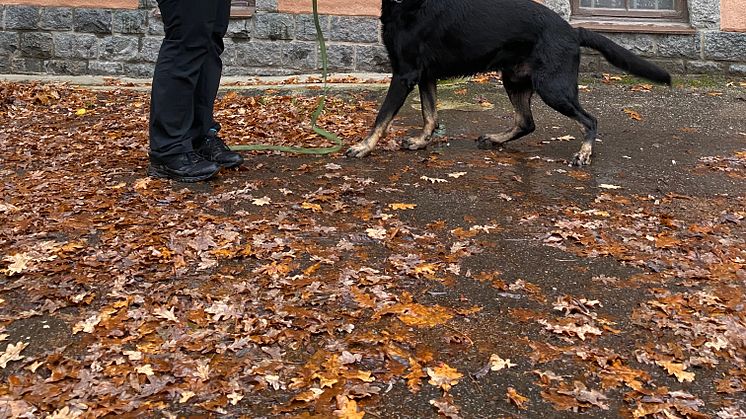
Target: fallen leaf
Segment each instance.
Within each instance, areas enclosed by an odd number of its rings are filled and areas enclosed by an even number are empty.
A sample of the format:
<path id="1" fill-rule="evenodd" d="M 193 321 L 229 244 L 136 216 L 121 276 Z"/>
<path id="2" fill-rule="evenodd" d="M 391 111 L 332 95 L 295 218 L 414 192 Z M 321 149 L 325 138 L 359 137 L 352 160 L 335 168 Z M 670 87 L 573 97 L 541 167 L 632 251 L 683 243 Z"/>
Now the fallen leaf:
<path id="1" fill-rule="evenodd" d="M 499 371 L 505 368 L 510 368 L 516 366 L 516 364 L 511 363 L 510 359 L 503 359 L 494 353 L 493 355 L 491 355 L 489 363 L 491 371 Z"/>
<path id="2" fill-rule="evenodd" d="M 25 358 L 19 354 L 30 344 L 23 342 L 19 342 L 16 344 L 8 344 L 4 352 L 0 356 L 0 368 L 5 368 L 9 362 L 21 360 Z"/>
<path id="3" fill-rule="evenodd" d="M 258 206 L 265 206 L 270 204 L 271 203 L 271 199 L 269 197 L 265 196 L 264 197 L 252 200 L 252 204 Z"/>
<path id="4" fill-rule="evenodd" d="M 529 399 L 526 397 L 520 394 L 512 387 L 508 387 L 506 395 L 509 401 L 516 405 L 520 410 L 528 410 L 526 405 Z"/>
<path id="5" fill-rule="evenodd" d="M 679 382 L 692 382 L 695 378 L 695 374 L 690 372 L 685 371 L 687 367 L 686 365 L 669 361 L 663 361 L 659 360 L 655 363 L 662 367 L 670 374 L 675 376 Z"/>
<path id="6" fill-rule="evenodd" d="M 28 269 L 28 263 L 34 260 L 28 253 L 18 253 L 12 256 L 8 256 L 3 260 L 10 262 L 9 266 L 4 271 L 8 276 L 12 276 L 23 272 Z"/>
<path id="7" fill-rule="evenodd" d="M 389 204 L 389 206 L 392 210 L 409 210 L 413 209 L 417 207 L 417 204 L 396 203 Z"/>
<path id="8" fill-rule="evenodd" d="M 420 179 L 425 180 L 431 183 L 447 183 L 449 182 L 445 179 L 435 178 L 428 177 L 423 175 L 423 176 L 420 177 Z"/>
<path id="9" fill-rule="evenodd" d="M 447 392 L 451 389 L 451 387 L 457 384 L 463 376 L 463 374 L 459 373 L 456 369 L 451 367 L 444 363 L 441 363 L 440 365 L 434 368 L 427 368 L 426 371 L 430 379 L 428 383 L 434 386 L 439 387 L 444 391 Z"/>
<path id="10" fill-rule="evenodd" d="M 304 209 L 312 210 L 314 212 L 320 212 L 322 211 L 322 207 L 320 205 L 306 202 L 301 203 L 301 208 Z"/>
<path id="11" fill-rule="evenodd" d="M 357 404 L 354 400 L 350 399 L 343 395 L 337 395 L 336 400 L 338 409 L 333 412 L 338 418 L 345 419 L 360 419 L 364 417 L 365 413 L 364 411 L 359 411 Z"/>
<path id="12" fill-rule="evenodd" d="M 642 116 L 636 111 L 631 109 L 624 109 L 624 113 L 628 115 L 629 118 L 636 121 L 640 121 L 642 120 Z"/>

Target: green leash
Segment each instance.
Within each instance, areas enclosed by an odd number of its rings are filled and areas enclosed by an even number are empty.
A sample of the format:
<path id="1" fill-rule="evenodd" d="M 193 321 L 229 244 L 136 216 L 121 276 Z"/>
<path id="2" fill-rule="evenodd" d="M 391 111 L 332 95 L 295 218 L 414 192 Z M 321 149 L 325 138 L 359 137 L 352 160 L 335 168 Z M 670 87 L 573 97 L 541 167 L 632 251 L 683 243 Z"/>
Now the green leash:
<path id="1" fill-rule="evenodd" d="M 311 116 L 311 125 L 314 132 L 322 137 L 332 141 L 336 145 L 329 147 L 315 148 L 276 146 L 263 144 L 245 145 L 234 145 L 230 147 L 233 151 L 279 151 L 299 154 L 316 155 L 324 155 L 334 153 L 340 151 L 343 145 L 342 140 L 336 135 L 325 130 L 317 125 L 317 120 L 323 112 L 325 107 L 326 94 L 329 88 L 327 83 L 328 69 L 328 57 L 318 12 L 318 0 L 312 0 L 313 18 L 316 30 L 317 39 L 320 49 L 322 68 L 323 91 L 316 108 Z"/>

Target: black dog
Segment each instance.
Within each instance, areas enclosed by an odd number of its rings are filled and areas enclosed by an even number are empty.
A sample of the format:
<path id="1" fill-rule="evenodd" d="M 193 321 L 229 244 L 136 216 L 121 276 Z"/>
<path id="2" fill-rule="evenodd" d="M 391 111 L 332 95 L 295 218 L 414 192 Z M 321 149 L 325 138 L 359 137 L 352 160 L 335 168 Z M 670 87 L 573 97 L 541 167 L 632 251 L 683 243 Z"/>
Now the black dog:
<path id="1" fill-rule="evenodd" d="M 370 153 L 380 138 L 386 135 L 391 122 L 414 87 L 419 85 L 424 123 L 422 133 L 401 143 L 403 148 L 414 150 L 426 147 L 437 124 L 436 101 L 436 84 L 438 79 L 500 70 L 505 88 L 515 109 L 515 127 L 503 133 L 482 135 L 478 140 L 479 148 L 496 147 L 529 134 L 535 130 L 530 104 L 533 93 L 537 92 L 547 105 L 578 122 L 584 134 L 584 143 L 572 161 L 575 166 L 589 164 L 598 121 L 579 106 L 577 81 L 581 46 L 597 50 L 613 65 L 632 74 L 660 83 L 671 84 L 670 75 L 664 70 L 624 49 L 607 38 L 586 29 L 575 29 L 552 10 L 531 0 L 382 0 L 383 39 L 394 71 L 389 89 L 371 132 L 366 139 L 351 147 L 345 154 L 351 157 L 363 157 Z"/>

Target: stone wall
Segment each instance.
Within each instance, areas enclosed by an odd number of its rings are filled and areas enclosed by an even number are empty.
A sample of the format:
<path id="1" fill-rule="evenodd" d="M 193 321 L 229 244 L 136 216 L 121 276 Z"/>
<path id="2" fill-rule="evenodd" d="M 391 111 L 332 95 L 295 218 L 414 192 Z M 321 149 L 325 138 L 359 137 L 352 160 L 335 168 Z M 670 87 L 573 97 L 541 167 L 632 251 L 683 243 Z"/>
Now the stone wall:
<path id="1" fill-rule="evenodd" d="M 84 74 L 141 77 L 151 77 L 163 33 L 162 24 L 154 8 L 155 0 L 140 0 L 138 9 L 101 9 L 0 4 L 0 73 Z M 279 75 L 318 72 L 320 65 L 312 16 L 302 10 L 279 12 L 278 0 L 257 0 L 255 16 L 232 19 L 226 39 L 225 75 Z M 720 31 L 720 0 L 689 0 L 691 22 L 693 30 L 685 34 L 606 34 L 627 48 L 661 63 L 674 72 L 746 74 L 746 33 Z M 337 72 L 388 72 L 387 54 L 380 41 L 380 23 L 375 16 L 346 16 L 324 15 L 321 19 L 328 47 L 331 70 Z M 589 53 L 584 57 L 583 68 L 590 71 L 609 70 L 608 64 L 597 54 Z M 569 19 L 569 0 L 544 0 L 545 4 Z"/>

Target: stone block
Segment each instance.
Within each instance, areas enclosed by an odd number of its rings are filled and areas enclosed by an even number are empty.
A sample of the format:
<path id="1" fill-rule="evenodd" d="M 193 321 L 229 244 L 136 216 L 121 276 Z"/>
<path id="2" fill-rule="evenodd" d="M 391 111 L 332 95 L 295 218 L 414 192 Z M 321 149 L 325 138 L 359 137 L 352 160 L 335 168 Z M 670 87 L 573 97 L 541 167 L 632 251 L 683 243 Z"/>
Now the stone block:
<path id="1" fill-rule="evenodd" d="M 352 71 L 355 67 L 355 47 L 352 45 L 344 45 L 332 44 L 327 46 L 327 52 L 329 64 L 329 69 L 332 71 Z M 319 61 L 318 68 L 321 68 L 321 64 Z"/>
<path id="2" fill-rule="evenodd" d="M 15 73 L 27 74 L 42 73 L 44 72 L 44 60 L 36 58 L 15 58 L 11 60 L 10 68 L 10 72 Z"/>
<path id="3" fill-rule="evenodd" d="M 250 42 L 235 45 L 235 58 L 232 62 L 237 66 L 244 67 L 280 67 L 282 60 L 282 55 L 281 46 L 276 43 L 270 42 Z"/>
<path id="4" fill-rule="evenodd" d="M 58 58 L 91 59 L 98 57 L 98 39 L 95 35 L 89 34 L 61 33 L 53 33 L 54 56 Z"/>
<path id="5" fill-rule="evenodd" d="M 379 19 L 356 17 L 333 17 L 331 21 L 331 27 L 326 38 L 333 41 L 356 43 L 377 43 L 379 40 Z"/>
<path id="6" fill-rule="evenodd" d="M 720 22 L 720 2 L 712 0 L 688 0 L 689 20 L 692 26 L 699 29 L 715 29 L 719 28 Z"/>
<path id="7" fill-rule="evenodd" d="M 141 40 L 140 50 L 139 52 L 140 60 L 151 63 L 155 63 L 157 60 L 161 45 L 163 41 L 163 38 L 157 37 L 142 37 Z"/>
<path id="8" fill-rule="evenodd" d="M 257 11 L 264 11 L 273 12 L 278 10 L 278 0 L 255 0 L 255 7 Z"/>
<path id="9" fill-rule="evenodd" d="M 390 73 L 391 71 L 390 63 L 388 57 L 385 47 L 377 45 L 372 45 L 368 46 L 356 46 L 356 71 L 371 72 Z"/>
<path id="10" fill-rule="evenodd" d="M 557 13 L 566 20 L 569 20 L 571 15 L 571 2 L 567 0 L 544 0 L 542 3 L 549 8 Z"/>
<path id="11" fill-rule="evenodd" d="M 73 10 L 69 8 L 41 8 L 40 15 L 39 28 L 47 30 L 71 30 L 73 26 Z"/>
<path id="12" fill-rule="evenodd" d="M 112 14 L 111 10 L 97 9 L 75 9 L 74 16 L 74 28 L 76 32 L 103 34 L 112 34 Z"/>
<path id="13" fill-rule="evenodd" d="M 226 37 L 230 38 L 243 39 L 250 39 L 251 35 L 250 25 L 250 21 L 246 19 L 231 19 L 228 26 Z"/>
<path id="14" fill-rule="evenodd" d="M 149 12 L 147 16 L 147 34 L 152 35 L 157 35 L 164 36 L 165 34 L 163 23 L 159 16 L 154 15 L 153 13 Z"/>
<path id="15" fill-rule="evenodd" d="M 11 64 L 12 58 L 8 55 L 4 55 L 0 53 L 0 74 L 9 73 L 11 72 Z"/>
<path id="16" fill-rule="evenodd" d="M 704 54 L 704 58 L 712 60 L 737 61 L 746 61 L 746 33 L 714 32 L 703 32 Z"/>
<path id="17" fill-rule="evenodd" d="M 155 65 L 151 63 L 123 63 L 123 71 L 122 75 L 126 77 L 143 78 L 152 78 L 154 73 Z"/>
<path id="18" fill-rule="evenodd" d="M 87 74 L 87 62 L 84 60 L 63 60 L 55 59 L 46 61 L 44 65 L 45 71 L 47 74 L 60 75 L 82 75 Z"/>
<path id="19" fill-rule="evenodd" d="M 317 37 L 316 29 L 312 15 L 297 15 L 295 18 L 295 37 L 297 40 L 316 41 Z M 319 16 L 320 24 L 326 40 L 330 38 L 327 36 L 330 30 L 330 26 L 331 18 L 328 16 Z"/>
<path id="20" fill-rule="evenodd" d="M 39 8 L 31 6 L 5 6 L 5 21 L 4 28 L 6 29 L 32 30 L 38 28 L 40 17 Z"/>
<path id="21" fill-rule="evenodd" d="M 129 34 L 144 34 L 148 30 L 147 23 L 147 11 L 143 10 L 118 10 L 113 13 L 112 29 L 114 33 Z"/>
<path id="22" fill-rule="evenodd" d="M 656 38 L 657 50 L 656 56 L 666 58 L 698 58 L 700 50 L 700 39 L 698 35 L 663 35 Z"/>
<path id="23" fill-rule="evenodd" d="M 722 64 L 716 62 L 708 61 L 687 61 L 685 64 L 686 74 L 715 74 L 723 72 L 723 68 Z"/>
<path id="24" fill-rule="evenodd" d="M 609 33 L 604 35 L 626 49 L 638 55 L 645 56 L 652 56 L 655 52 L 655 39 L 653 35 L 643 34 L 631 34 L 623 33 L 613 34 Z"/>
<path id="25" fill-rule="evenodd" d="M 307 42 L 294 42 L 283 45 L 282 50 L 282 67 L 288 68 L 310 70 L 316 68 L 316 51 L 317 47 L 315 43 Z"/>
<path id="26" fill-rule="evenodd" d="M 729 67 L 729 73 L 742 76 L 746 76 L 746 64 L 731 64 Z"/>
<path id="27" fill-rule="evenodd" d="M 254 29 L 253 33 L 256 38 L 274 40 L 291 40 L 294 36 L 294 18 L 290 15 L 274 13 L 262 13 L 256 15 L 254 19 Z"/>
<path id="28" fill-rule="evenodd" d="M 14 53 L 19 49 L 19 38 L 18 33 L 14 32 L 0 32 L 0 56 L 8 57 Z"/>
<path id="29" fill-rule="evenodd" d="M 686 70 L 685 61 L 681 59 L 651 59 L 650 61 L 671 73 L 672 74 L 685 74 Z"/>
<path id="30" fill-rule="evenodd" d="M 101 40 L 99 47 L 99 59 L 106 61 L 128 61 L 135 60 L 139 54 L 139 43 L 137 37 L 111 36 Z"/>
<path id="31" fill-rule="evenodd" d="M 113 75 L 111 76 L 121 75 L 123 72 L 123 64 L 120 62 L 96 61 L 90 61 L 88 65 L 89 74 L 94 75 Z"/>
<path id="32" fill-rule="evenodd" d="M 19 48 L 21 56 L 25 57 L 43 59 L 51 58 L 53 54 L 53 39 L 51 34 L 42 32 L 21 32 L 20 37 Z"/>

